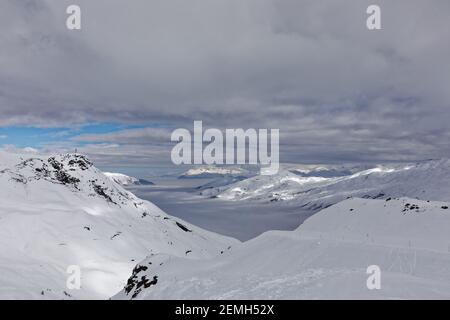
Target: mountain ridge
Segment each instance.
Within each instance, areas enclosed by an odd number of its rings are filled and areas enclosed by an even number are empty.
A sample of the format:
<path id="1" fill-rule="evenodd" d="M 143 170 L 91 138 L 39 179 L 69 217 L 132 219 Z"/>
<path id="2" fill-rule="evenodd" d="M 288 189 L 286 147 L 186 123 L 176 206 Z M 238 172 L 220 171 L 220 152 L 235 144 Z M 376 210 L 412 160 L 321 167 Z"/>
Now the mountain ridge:
<path id="1" fill-rule="evenodd" d="M 138 198 L 112 181 L 99 170 L 84 156 L 76 154 L 50 155 L 19 155 L 0 152 L 0 183 L 2 194 L 0 205 L 0 290 L 0 297 L 5 298 L 61 299 L 108 298 L 123 287 L 136 262 L 153 253 L 166 253 L 175 256 L 185 256 L 192 259 L 211 257 L 219 254 L 222 250 L 238 243 L 235 239 L 224 237 L 198 228 L 180 219 L 171 217 L 151 203 Z M 67 274 L 66 269 L 71 265 L 78 265 L 82 272 L 80 290 L 69 291 L 66 287 Z"/>

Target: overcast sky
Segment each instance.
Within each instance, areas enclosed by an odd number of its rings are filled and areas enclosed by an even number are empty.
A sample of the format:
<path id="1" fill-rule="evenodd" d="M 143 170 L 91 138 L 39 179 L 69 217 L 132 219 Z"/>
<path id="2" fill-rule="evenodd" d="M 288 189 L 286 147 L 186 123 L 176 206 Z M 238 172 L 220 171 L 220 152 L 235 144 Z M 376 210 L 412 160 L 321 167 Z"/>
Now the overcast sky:
<path id="1" fill-rule="evenodd" d="M 170 131 L 180 127 L 192 129 L 193 120 L 203 120 L 204 126 L 222 128 L 279 128 L 281 137 L 280 153 L 282 162 L 307 162 L 326 163 L 410 160 L 450 157 L 450 62 L 450 1 L 446 0 L 341 0 L 121 0 L 0 0 L 0 145 L 10 149 L 28 146 L 48 151 L 78 149 L 89 154 L 101 166 L 109 168 L 136 167 L 143 172 L 149 167 L 170 164 Z M 71 31 L 66 28 L 66 6 L 77 3 L 82 8 L 82 31 Z M 367 6 L 376 3 L 382 8 L 382 30 L 370 31 L 366 28 Z"/>

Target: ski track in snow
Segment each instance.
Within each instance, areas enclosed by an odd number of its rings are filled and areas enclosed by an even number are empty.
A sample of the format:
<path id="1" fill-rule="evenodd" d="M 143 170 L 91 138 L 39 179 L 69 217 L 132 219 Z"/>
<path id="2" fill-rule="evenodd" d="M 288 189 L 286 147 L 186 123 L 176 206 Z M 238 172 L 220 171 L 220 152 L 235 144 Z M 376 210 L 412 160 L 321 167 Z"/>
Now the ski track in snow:
<path id="1" fill-rule="evenodd" d="M 148 277 L 158 275 L 157 285 L 136 293 L 135 299 L 166 299 L 170 298 L 185 299 L 391 299 L 444 299 L 450 297 L 450 259 L 448 229 L 450 222 L 450 214 L 444 202 L 429 202 L 405 198 L 389 200 L 350 199 L 315 214 L 295 231 L 270 231 L 241 245 L 217 258 L 200 261 L 187 261 L 181 258 L 168 260 L 164 257 L 156 255 L 140 263 L 144 264 L 152 262 L 155 266 L 145 273 Z M 367 275 L 366 270 L 369 265 L 378 265 L 382 271 L 382 290 L 368 290 L 366 286 Z M 403 209 L 407 203 L 413 203 L 422 209 L 404 215 Z M 120 292 L 115 299 L 130 299 L 132 293 Z"/>

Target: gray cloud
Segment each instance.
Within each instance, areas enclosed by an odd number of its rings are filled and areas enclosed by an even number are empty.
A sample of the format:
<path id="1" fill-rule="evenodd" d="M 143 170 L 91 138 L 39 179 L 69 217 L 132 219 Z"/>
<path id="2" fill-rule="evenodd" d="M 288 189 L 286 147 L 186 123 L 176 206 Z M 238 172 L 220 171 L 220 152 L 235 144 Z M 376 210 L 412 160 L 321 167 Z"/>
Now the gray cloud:
<path id="1" fill-rule="evenodd" d="M 110 133 L 100 134 L 86 134 L 78 135 L 70 140 L 81 142 L 89 142 L 93 143 L 98 142 L 111 142 L 123 144 L 136 143 L 141 143 L 148 144 L 155 143 L 159 142 L 166 143 L 170 141 L 171 134 L 171 130 L 164 128 L 140 128 L 136 129 L 128 129 Z"/>
<path id="2" fill-rule="evenodd" d="M 83 28 L 79 33 L 65 29 L 65 8 L 74 1 L 34 0 L 5 0 L 0 3 L 0 125 L 68 126 L 93 121 L 110 121 L 135 124 L 164 123 L 170 128 L 181 127 L 191 128 L 193 119 L 203 120 L 206 125 L 220 128 L 233 127 L 281 128 L 282 158 L 286 161 L 339 161 L 406 160 L 450 156 L 450 149 L 445 142 L 450 133 L 450 65 L 447 60 L 450 55 L 450 2 L 443 0 L 422 1 L 418 0 L 376 1 L 382 8 L 382 31 L 368 31 L 365 26 L 365 8 L 374 1 L 346 0 L 321 1 L 305 0 L 135 0 L 131 3 L 115 0 L 79 0 L 83 15 Z M 117 146 L 124 154 L 138 150 L 139 159 L 153 159 L 157 156 L 142 151 L 142 145 L 157 149 L 161 159 L 168 159 L 169 143 L 162 150 L 166 129 L 134 129 L 111 134 L 79 136 L 71 142 L 100 142 Z M 104 157 L 118 156 L 108 149 Z"/>

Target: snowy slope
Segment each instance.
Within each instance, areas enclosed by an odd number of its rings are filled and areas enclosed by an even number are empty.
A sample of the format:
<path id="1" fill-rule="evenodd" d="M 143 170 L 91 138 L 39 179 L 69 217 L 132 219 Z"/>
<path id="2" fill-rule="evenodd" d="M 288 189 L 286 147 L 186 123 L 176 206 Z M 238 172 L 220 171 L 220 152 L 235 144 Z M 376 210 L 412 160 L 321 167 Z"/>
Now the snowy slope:
<path id="1" fill-rule="evenodd" d="M 91 162 L 83 156 L 74 154 L 53 156 L 18 155 L 0 152 L 0 298 L 107 298 L 122 288 L 136 262 L 153 253 L 162 253 L 194 259 L 214 256 L 238 241 L 202 230 L 178 219 L 170 217 L 149 202 L 139 199 L 114 182 L 93 166 Z M 66 285 L 68 265 L 77 265 L 81 267 L 81 290 L 67 290 Z"/>
<path id="2" fill-rule="evenodd" d="M 358 172 L 372 168 L 373 166 L 366 164 L 362 165 L 350 164 L 332 165 L 328 164 L 303 165 L 293 164 L 285 164 L 281 166 L 286 170 L 303 177 L 322 177 L 326 178 L 339 177 L 351 175 Z"/>
<path id="3" fill-rule="evenodd" d="M 320 177 L 302 177 L 287 171 L 282 171 L 276 176 L 257 176 L 219 189 L 214 195 L 226 200 L 255 200 L 268 202 L 272 201 L 286 201 L 293 205 L 301 206 L 315 210 L 329 206 L 350 197 L 382 198 L 395 197 L 407 197 L 439 201 L 450 201 L 450 160 L 435 160 L 409 165 L 387 166 L 380 166 L 353 174 L 349 176 L 328 178 Z"/>
<path id="4" fill-rule="evenodd" d="M 323 210 L 310 218 L 295 231 L 270 231 L 229 251 L 214 259 L 192 261 L 182 258 L 174 258 L 168 255 L 154 255 L 143 261 L 137 266 L 125 289 L 116 295 L 115 299 L 164 299 L 169 298 L 202 299 L 382 299 L 450 298 L 450 211 L 447 203 L 421 201 L 405 198 L 388 200 L 350 199 Z M 381 273 L 381 290 L 369 290 L 366 285 L 367 278 L 366 269 L 372 265 L 380 266 Z M 158 280 L 144 288 L 138 280 L 143 278 Z"/>
<path id="5" fill-rule="evenodd" d="M 200 195 L 207 196 L 214 196 L 221 191 L 222 188 L 240 181 L 247 179 L 247 177 L 238 175 L 239 176 L 226 176 L 218 178 L 213 179 L 212 181 L 208 181 L 208 182 L 197 187 L 196 186 L 196 190 L 198 190 Z"/>
<path id="6" fill-rule="evenodd" d="M 216 196 L 226 200 L 251 200 L 274 201 L 273 199 L 280 200 L 291 200 L 295 198 L 295 193 L 303 188 L 308 188 L 311 186 L 320 186 L 330 182 L 332 180 L 321 177 L 303 177 L 286 170 L 281 170 L 278 174 L 270 176 L 264 175 L 255 176 L 236 183 L 215 188 L 216 193 L 210 192 L 209 196 Z"/>

